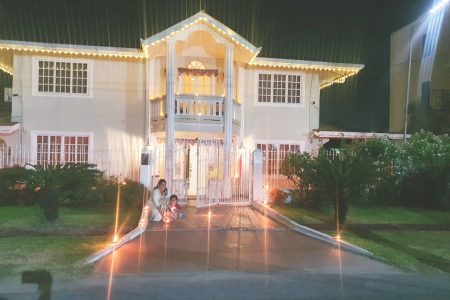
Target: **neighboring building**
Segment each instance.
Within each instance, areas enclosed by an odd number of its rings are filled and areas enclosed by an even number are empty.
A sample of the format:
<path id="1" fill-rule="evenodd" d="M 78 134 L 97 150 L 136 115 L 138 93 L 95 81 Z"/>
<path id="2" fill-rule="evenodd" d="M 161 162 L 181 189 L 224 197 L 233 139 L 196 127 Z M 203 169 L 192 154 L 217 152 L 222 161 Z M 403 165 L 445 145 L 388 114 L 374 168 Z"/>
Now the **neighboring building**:
<path id="1" fill-rule="evenodd" d="M 132 49 L 6 41 L 0 41 L 0 66 L 13 75 L 13 98 L 12 121 L 20 122 L 22 129 L 18 131 L 23 149 L 31 149 L 29 155 L 34 162 L 46 164 L 61 162 L 95 162 L 111 173 L 129 175 L 139 166 L 140 152 L 144 144 L 151 147 L 155 166 L 154 174 L 166 178 L 173 189 L 192 195 L 203 193 L 209 179 L 224 185 L 225 197 L 229 197 L 231 180 L 248 174 L 248 152 L 257 148 L 265 153 L 266 174 L 279 175 L 279 163 L 272 165 L 290 151 L 310 151 L 315 145 L 309 134 L 319 126 L 320 89 L 335 83 L 341 83 L 361 70 L 362 65 L 266 58 L 258 56 L 260 50 L 238 34 L 204 12 L 199 13 L 153 36 L 141 41 L 142 49 Z"/>
<path id="2" fill-rule="evenodd" d="M 411 46 L 411 63 L 409 97 L 409 103 L 421 104 L 425 106 L 430 105 L 434 108 L 439 108 L 444 101 L 450 101 L 450 9 L 448 5 L 438 10 L 428 12 L 412 23 L 391 34 L 390 90 L 390 132 L 400 132 L 404 130 L 405 105 L 406 101 L 410 52 Z"/>

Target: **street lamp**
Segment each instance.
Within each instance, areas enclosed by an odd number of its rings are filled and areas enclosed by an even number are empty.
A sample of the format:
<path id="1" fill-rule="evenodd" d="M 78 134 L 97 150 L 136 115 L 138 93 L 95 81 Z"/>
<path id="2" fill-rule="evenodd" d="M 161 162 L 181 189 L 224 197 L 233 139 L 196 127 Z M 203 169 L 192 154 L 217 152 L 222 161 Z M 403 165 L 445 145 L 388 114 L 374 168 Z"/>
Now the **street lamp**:
<path id="1" fill-rule="evenodd" d="M 406 142 L 407 129 L 408 123 L 408 110 L 410 94 L 411 67 L 412 61 L 412 47 L 414 34 L 413 29 L 413 25 L 411 25 L 410 40 L 409 50 L 408 71 L 407 86 L 405 106 L 404 127 L 403 141 Z M 445 9 L 450 0 L 435 0 L 435 3 L 429 11 L 429 14 L 432 15 L 437 14 L 435 13 L 441 12 Z"/>

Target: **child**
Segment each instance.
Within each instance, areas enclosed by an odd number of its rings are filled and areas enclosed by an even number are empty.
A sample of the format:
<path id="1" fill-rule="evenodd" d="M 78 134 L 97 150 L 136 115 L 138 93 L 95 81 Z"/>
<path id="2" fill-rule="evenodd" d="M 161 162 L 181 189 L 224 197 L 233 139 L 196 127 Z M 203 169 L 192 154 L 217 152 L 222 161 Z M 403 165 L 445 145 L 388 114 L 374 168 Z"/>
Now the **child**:
<path id="1" fill-rule="evenodd" d="M 169 211 L 171 216 L 173 219 L 182 218 L 182 211 L 181 207 L 178 203 L 178 199 L 176 195 L 171 195 L 169 199 L 168 207 L 168 211 Z"/>

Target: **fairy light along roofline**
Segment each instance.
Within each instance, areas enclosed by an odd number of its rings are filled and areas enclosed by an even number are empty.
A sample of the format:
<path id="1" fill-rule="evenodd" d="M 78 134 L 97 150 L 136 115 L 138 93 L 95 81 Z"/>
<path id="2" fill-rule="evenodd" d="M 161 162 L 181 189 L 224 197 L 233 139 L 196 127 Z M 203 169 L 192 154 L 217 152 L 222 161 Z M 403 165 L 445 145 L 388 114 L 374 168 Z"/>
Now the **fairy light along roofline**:
<path id="1" fill-rule="evenodd" d="M 0 70 L 10 75 L 13 75 L 13 73 L 12 69 L 2 64 L 0 64 Z"/>
<path id="2" fill-rule="evenodd" d="M 337 83 L 344 83 L 347 78 L 355 75 L 366 66 L 359 64 L 331 63 L 332 62 L 313 61 L 297 60 L 276 58 L 258 57 L 255 56 L 249 64 L 251 66 L 258 67 L 282 69 L 302 70 L 309 71 L 316 71 L 329 72 L 337 76 L 331 80 L 320 85 L 320 89 L 323 89 Z"/>
<path id="3" fill-rule="evenodd" d="M 261 48 L 256 47 L 243 37 L 216 19 L 212 17 L 203 11 L 201 11 L 196 14 L 166 29 L 152 36 L 145 39 L 141 39 L 141 44 L 144 46 L 152 46 L 158 44 L 167 40 L 178 33 L 185 30 L 190 27 L 200 22 L 205 22 L 217 31 L 223 35 L 228 37 L 234 43 L 244 48 L 252 53 L 259 53 L 261 50 Z"/>
<path id="4" fill-rule="evenodd" d="M 43 43 L 22 41 L 0 40 L 0 50 L 8 50 L 28 52 L 34 52 L 52 54 L 77 55 L 88 56 L 106 57 L 123 58 L 144 59 L 145 57 L 144 53 L 139 49 L 129 48 L 108 47 L 100 46 L 72 45 L 66 44 Z"/>

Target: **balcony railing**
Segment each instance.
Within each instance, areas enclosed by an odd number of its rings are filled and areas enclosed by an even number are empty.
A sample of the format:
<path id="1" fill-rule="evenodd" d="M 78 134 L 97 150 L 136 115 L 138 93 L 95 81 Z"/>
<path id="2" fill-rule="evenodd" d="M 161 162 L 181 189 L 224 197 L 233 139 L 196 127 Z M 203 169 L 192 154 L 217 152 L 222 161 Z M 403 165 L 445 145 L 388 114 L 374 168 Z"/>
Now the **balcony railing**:
<path id="1" fill-rule="evenodd" d="M 225 106 L 224 101 L 224 97 L 214 96 L 179 95 L 176 95 L 175 100 L 175 123 L 193 122 L 201 124 L 211 124 L 222 125 L 224 120 Z M 162 126 L 155 126 L 156 131 L 164 130 L 164 126 L 163 124 L 166 118 L 166 96 L 151 101 L 151 121 L 154 126 L 158 124 Z M 233 101 L 232 116 L 232 121 L 235 126 L 240 126 L 241 118 L 241 110 L 240 103 Z"/>
<path id="2" fill-rule="evenodd" d="M 197 120 L 201 120 L 217 122 L 223 122 L 223 117 L 225 108 L 224 105 L 224 98 L 215 96 L 206 96 L 184 95 L 177 95 L 175 103 L 175 118 L 178 120 L 186 119 Z"/>

